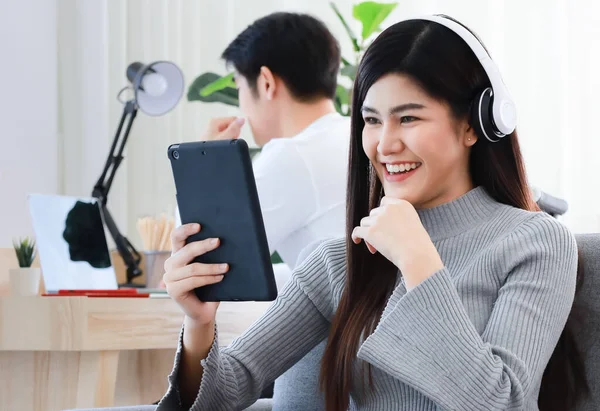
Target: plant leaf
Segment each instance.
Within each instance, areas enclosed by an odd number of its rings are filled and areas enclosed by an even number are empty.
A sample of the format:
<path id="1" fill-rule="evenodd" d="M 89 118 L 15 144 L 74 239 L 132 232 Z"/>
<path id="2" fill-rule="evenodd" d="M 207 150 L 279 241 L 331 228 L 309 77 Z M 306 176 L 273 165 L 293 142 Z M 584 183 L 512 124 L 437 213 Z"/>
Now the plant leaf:
<path id="1" fill-rule="evenodd" d="M 334 99 L 334 106 L 336 110 L 340 115 L 344 115 L 344 112 L 339 102 L 336 97 L 336 99 Z"/>
<path id="2" fill-rule="evenodd" d="M 236 84 L 233 80 L 234 73 L 231 73 L 227 75 L 219 78 L 206 85 L 200 90 L 200 94 L 202 97 L 206 97 L 218 91 L 228 88 L 236 88 Z"/>
<path id="3" fill-rule="evenodd" d="M 271 262 L 272 264 L 276 264 L 283 263 L 283 261 L 277 252 L 275 251 L 271 256 Z"/>
<path id="4" fill-rule="evenodd" d="M 337 112 L 344 116 L 349 116 L 350 110 L 351 94 L 351 90 L 348 89 L 340 85 L 337 85 L 336 90 L 336 95 L 334 99 L 334 104 Z"/>
<path id="5" fill-rule="evenodd" d="M 380 3 L 371 1 L 367 1 L 355 5 L 353 8 L 353 17 L 362 22 L 362 37 L 363 41 L 367 39 L 378 29 L 380 25 L 396 7 L 398 3 Z"/>
<path id="6" fill-rule="evenodd" d="M 350 91 L 344 87 L 340 85 L 337 85 L 336 90 L 336 97 L 339 101 L 340 105 L 348 105 L 350 102 Z"/>
<path id="7" fill-rule="evenodd" d="M 208 72 L 202 74 L 195 79 L 188 89 L 187 97 L 188 101 L 219 102 L 229 105 L 239 107 L 238 89 L 232 88 L 231 85 L 233 83 L 232 78 L 226 79 L 228 76 L 223 77 L 215 73 Z M 210 85 L 213 90 L 209 95 L 203 96 L 201 91 Z M 217 83 L 217 87 L 213 87 L 211 83 Z"/>
<path id="8" fill-rule="evenodd" d="M 353 65 L 346 65 L 340 70 L 340 74 L 344 76 L 348 77 L 353 80 L 355 79 L 357 71 L 357 67 Z"/>
<path id="9" fill-rule="evenodd" d="M 13 240 L 13 244 L 19 265 L 19 267 L 30 267 L 32 264 L 36 254 L 35 244 L 35 240 L 30 239 L 28 236 L 24 239 L 19 239 L 19 241 Z"/>
<path id="10" fill-rule="evenodd" d="M 357 37 L 349 26 L 337 7 L 334 2 L 330 2 L 330 5 L 333 10 L 341 22 L 345 29 L 352 43 L 355 52 L 359 52 L 360 48 L 358 42 Z"/>
<path id="11" fill-rule="evenodd" d="M 251 159 L 254 159 L 255 156 L 260 153 L 262 149 L 257 147 L 250 147 L 249 150 L 249 154 Z"/>

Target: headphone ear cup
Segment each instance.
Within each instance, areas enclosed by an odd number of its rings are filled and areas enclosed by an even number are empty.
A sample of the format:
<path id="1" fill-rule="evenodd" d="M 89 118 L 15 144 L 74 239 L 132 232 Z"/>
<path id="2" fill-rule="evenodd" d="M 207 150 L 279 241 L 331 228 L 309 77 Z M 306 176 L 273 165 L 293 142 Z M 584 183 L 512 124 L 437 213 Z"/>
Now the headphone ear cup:
<path id="1" fill-rule="evenodd" d="M 481 116 L 479 110 L 479 103 L 482 97 L 482 93 L 478 93 L 471 103 L 470 112 L 470 116 L 471 120 L 470 122 L 475 132 L 478 139 L 485 139 L 486 137 L 484 132 L 482 128 Z"/>
<path id="2" fill-rule="evenodd" d="M 505 135 L 497 130 L 494 125 L 493 120 L 492 106 L 493 100 L 493 90 L 489 87 L 476 96 L 476 97 L 471 106 L 471 124 L 474 128 L 479 138 L 485 138 L 491 142 L 497 142 Z"/>

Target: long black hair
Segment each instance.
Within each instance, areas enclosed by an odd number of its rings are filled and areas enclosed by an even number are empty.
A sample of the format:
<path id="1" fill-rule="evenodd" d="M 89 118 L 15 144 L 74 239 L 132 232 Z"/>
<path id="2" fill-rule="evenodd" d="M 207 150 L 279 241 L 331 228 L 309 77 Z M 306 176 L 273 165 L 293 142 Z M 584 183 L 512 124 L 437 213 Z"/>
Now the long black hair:
<path id="1" fill-rule="evenodd" d="M 351 136 L 347 198 L 347 273 L 344 290 L 333 320 L 321 367 L 321 386 L 324 392 L 327 411 L 342 411 L 348 408 L 352 382 L 353 366 L 360 341 L 372 333 L 395 286 L 397 267 L 380 254 L 372 254 L 361 244 L 356 246 L 351 239 L 351 232 L 379 203 L 383 194 L 382 186 L 362 148 L 362 134 L 364 123 L 360 111 L 368 89 L 381 77 L 390 73 L 399 73 L 409 76 L 431 96 L 448 104 L 454 117 L 458 119 L 468 118 L 473 100 L 477 94 L 490 85 L 488 77 L 469 46 L 454 32 L 439 24 L 422 20 L 408 20 L 396 24 L 382 32 L 367 50 L 359 66 L 354 86 L 352 100 Z M 539 210 L 532 197 L 527 180 L 516 131 L 496 143 L 491 143 L 481 135 L 471 149 L 469 164 L 470 175 L 475 186 L 482 186 L 496 201 L 526 210 Z M 561 337 L 550 363 L 555 371 L 544 374 L 540 409 L 550 410 L 549 403 L 565 410 L 578 389 L 585 386 L 582 363 L 573 347 L 572 334 L 568 325 Z M 566 382 L 561 373 L 574 376 Z M 560 378 L 560 383 L 553 385 L 554 378 Z M 371 381 L 370 366 L 366 367 Z"/>

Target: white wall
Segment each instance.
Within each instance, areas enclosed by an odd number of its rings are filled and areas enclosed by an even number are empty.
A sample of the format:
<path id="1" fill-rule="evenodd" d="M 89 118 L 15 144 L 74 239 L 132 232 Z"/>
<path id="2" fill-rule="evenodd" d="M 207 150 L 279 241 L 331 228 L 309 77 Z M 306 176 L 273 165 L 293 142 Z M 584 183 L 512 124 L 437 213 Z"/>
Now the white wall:
<path id="1" fill-rule="evenodd" d="M 30 192 L 55 193 L 58 188 L 57 154 L 59 147 L 59 139 L 57 133 L 57 61 L 56 30 L 56 0 L 0 0 L 0 79 L 2 86 L 0 107 L 0 247 L 9 247 L 14 237 L 32 235 L 26 204 L 26 194 Z"/>
<path id="2" fill-rule="evenodd" d="M 16 1 L 0 0 L 0 59 L 0 78 L 8 78 L 0 113 L 0 182 L 4 199 L 0 202 L 0 247 L 6 246 L 12 236 L 30 232 L 24 194 L 31 191 L 54 192 L 88 197 L 104 163 L 122 108 L 115 96 L 126 83 L 125 70 L 130 61 L 172 60 L 182 68 L 188 86 L 203 71 L 225 72 L 219 55 L 236 34 L 258 17 L 279 10 L 308 12 L 324 20 L 339 40 L 345 56 L 351 56 L 350 46 L 343 28 L 325 0 L 93 0 L 38 0 Z M 388 22 L 424 13 L 443 12 L 459 19 L 476 31 L 491 51 L 518 105 L 520 138 L 531 183 L 551 193 L 568 198 L 571 208 L 564 221 L 576 232 L 600 231 L 600 184 L 595 167 L 600 150 L 596 121 L 598 106 L 595 96 L 600 95 L 600 50 L 592 40 L 600 38 L 600 4 L 584 0 L 481 0 L 402 0 Z M 142 215 L 172 210 L 174 189 L 165 151 L 169 143 L 197 139 L 211 116 L 234 114 L 237 109 L 215 104 L 190 103 L 183 99 L 175 110 L 163 117 L 151 118 L 140 112 L 134 125 L 123 162 L 109 197 L 109 206 L 122 231 L 138 246 L 135 220 Z M 336 0 L 339 8 L 359 31 L 351 16 L 352 0 Z M 15 155 L 14 146 L 30 149 L 29 157 Z M 27 101 L 29 114 L 22 111 Z M 25 65 L 17 67 L 15 61 L 23 61 Z"/>

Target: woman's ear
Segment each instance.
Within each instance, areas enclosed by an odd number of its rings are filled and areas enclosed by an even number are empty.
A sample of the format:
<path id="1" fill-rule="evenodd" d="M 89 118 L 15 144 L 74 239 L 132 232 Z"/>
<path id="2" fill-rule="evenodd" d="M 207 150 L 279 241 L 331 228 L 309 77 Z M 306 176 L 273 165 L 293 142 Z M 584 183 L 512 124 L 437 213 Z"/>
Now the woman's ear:
<path id="1" fill-rule="evenodd" d="M 265 96 L 267 100 L 271 100 L 274 98 L 276 90 L 276 84 L 275 77 L 270 69 L 265 66 L 261 66 L 259 76 L 257 84 L 260 89 Z"/>
<path id="2" fill-rule="evenodd" d="M 478 139 L 475 131 L 473 127 L 471 127 L 468 121 L 465 121 L 463 137 L 463 141 L 466 147 L 471 147 L 476 143 Z"/>

